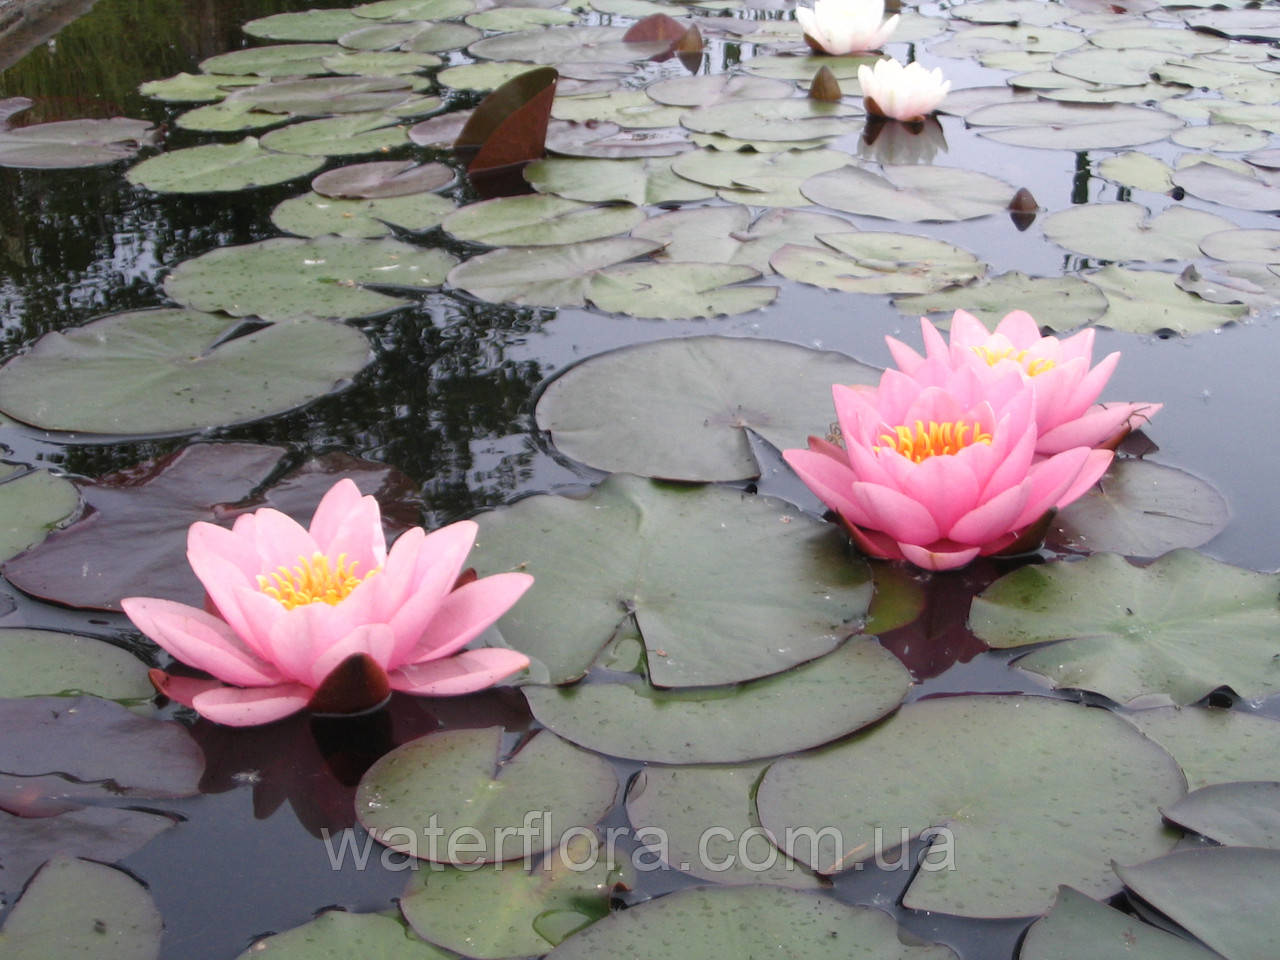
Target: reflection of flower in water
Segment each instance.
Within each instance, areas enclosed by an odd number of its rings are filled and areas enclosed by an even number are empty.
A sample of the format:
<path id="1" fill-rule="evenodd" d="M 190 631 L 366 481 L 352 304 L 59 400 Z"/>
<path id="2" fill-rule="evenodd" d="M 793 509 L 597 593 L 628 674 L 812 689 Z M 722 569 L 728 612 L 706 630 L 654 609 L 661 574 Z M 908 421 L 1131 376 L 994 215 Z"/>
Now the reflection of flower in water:
<path id="1" fill-rule="evenodd" d="M 952 84 L 943 77 L 941 69 L 928 70 L 915 61 L 904 66 L 892 58 L 876 60 L 874 66 L 859 65 L 858 78 L 868 113 L 900 121 L 918 121 L 933 113 L 944 99 Z"/>
<path id="2" fill-rule="evenodd" d="M 879 50 L 897 27 L 900 16 L 895 14 L 884 21 L 884 0 L 816 0 L 812 9 L 802 6 L 796 8 L 796 18 L 811 46 L 833 55 L 842 55 Z"/>
<path id="3" fill-rule="evenodd" d="M 376 706 L 393 689 L 428 696 L 453 696 L 487 687 L 525 667 L 529 660 L 519 652 L 500 648 L 462 649 L 514 604 L 533 581 L 526 573 L 503 573 L 481 579 L 461 574 L 478 528 L 466 520 L 428 534 L 417 526 L 400 536 L 388 552 L 376 499 L 362 496 L 352 480 L 335 483 L 318 506 L 308 531 L 278 510 L 266 508 L 238 517 L 232 530 L 200 521 L 188 532 L 188 559 L 207 592 L 212 613 L 167 600 L 141 597 L 126 598 L 121 605 L 141 631 L 180 660 L 211 674 L 215 679 L 176 678 L 154 670 L 153 679 L 162 692 L 216 722 L 239 726 L 272 722 L 307 707 L 322 712 L 350 713 Z"/>
<path id="4" fill-rule="evenodd" d="M 911 123 L 891 122 L 879 117 L 869 116 L 858 144 L 859 155 L 867 159 L 890 165 L 929 164 L 939 152 L 946 152 L 947 146 L 944 132 L 936 117 L 930 116 L 921 121 Z"/>

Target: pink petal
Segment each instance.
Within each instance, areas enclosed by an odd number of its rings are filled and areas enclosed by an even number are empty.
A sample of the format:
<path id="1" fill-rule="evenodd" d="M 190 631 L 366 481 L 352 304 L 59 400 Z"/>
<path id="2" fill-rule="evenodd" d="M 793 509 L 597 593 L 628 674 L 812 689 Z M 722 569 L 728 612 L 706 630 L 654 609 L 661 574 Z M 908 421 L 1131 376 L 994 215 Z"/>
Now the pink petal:
<path id="1" fill-rule="evenodd" d="M 931 570 L 946 570 L 958 568 L 968 563 L 978 555 L 979 549 L 975 548 L 952 551 L 936 551 L 925 547 L 902 543 L 901 548 L 905 559 L 919 567 Z"/>
<path id="2" fill-rule="evenodd" d="M 275 572 L 280 567 L 291 568 L 297 565 L 300 559 L 311 558 L 314 554 L 322 552 L 312 536 L 294 520 L 285 514 L 272 508 L 263 508 L 256 511 L 254 527 L 256 539 L 255 545 L 261 560 L 261 573 Z"/>
<path id="3" fill-rule="evenodd" d="M 1089 326 L 1078 333 L 1059 342 L 1059 355 L 1065 359 L 1071 359 L 1077 357 L 1083 358 L 1087 365 L 1091 362 L 1096 330 Z"/>
<path id="4" fill-rule="evenodd" d="M 358 626 L 336 642 L 330 645 L 315 659 L 311 669 L 311 686 L 319 687 L 333 670 L 349 657 L 363 652 L 381 666 L 388 663 L 394 644 L 394 634 L 387 624 L 377 623 Z"/>
<path id="5" fill-rule="evenodd" d="M 245 576 L 240 564 L 209 548 L 209 543 L 215 539 L 195 530 L 196 524 L 189 533 L 188 562 L 220 615 L 235 632 L 245 640 L 249 647 L 268 659 L 263 632 L 259 624 L 244 614 L 237 599 L 237 590 L 257 590 L 257 581 Z"/>
<path id="6" fill-rule="evenodd" d="M 1020 483 L 1005 490 L 960 518 L 947 533 L 948 537 L 958 543 L 982 546 L 1013 530 L 1015 523 L 1021 515 L 1026 503 L 1029 492 L 1029 483 Z"/>
<path id="7" fill-rule="evenodd" d="M 1021 527 L 1035 520 L 1058 503 L 1063 494 L 1071 487 L 1085 465 L 1091 450 L 1084 447 L 1077 447 L 1034 464 L 1028 474 L 1030 484 L 1027 503 L 1013 527 Z"/>
<path id="8" fill-rule="evenodd" d="M 1061 508 L 1082 496 L 1101 478 L 1111 464 L 1114 454 L 1111 450 L 1091 450 L 1074 482 L 1056 499 L 1055 506 Z"/>
<path id="9" fill-rule="evenodd" d="M 307 687 L 297 684 L 281 684 L 276 686 L 248 688 L 224 687 L 195 695 L 191 705 L 203 716 L 212 721 L 231 726 L 247 726 L 265 724 L 284 718 L 304 708 L 309 701 L 312 691 Z"/>
<path id="10" fill-rule="evenodd" d="M 199 609 L 175 602 L 154 598 L 133 597 L 122 600 L 122 608 L 139 630 L 180 661 L 211 674 L 221 680 L 240 685 L 260 685 L 276 683 L 282 678 L 273 665 L 256 655 L 225 622 Z"/>
<path id="11" fill-rule="evenodd" d="M 928 509 L 896 489 L 866 482 L 855 482 L 852 488 L 853 498 L 871 522 L 857 525 L 883 531 L 900 544 L 907 543 L 925 544 L 937 540 L 940 535 L 937 525 Z"/>
<path id="12" fill-rule="evenodd" d="M 454 590 L 446 596 L 408 656 L 410 664 L 447 657 L 463 647 L 506 613 L 533 584 L 534 578 L 528 574 L 512 572 L 497 574 L 479 579 Z"/>
<path id="13" fill-rule="evenodd" d="M 382 530 L 379 504 L 373 496 L 362 496 L 355 484 L 350 478 L 345 478 L 330 488 L 318 506 L 310 525 L 310 533 L 321 552 L 335 561 L 341 555 L 345 554 L 349 563 L 356 563 L 357 575 L 363 576 L 382 566 L 386 557 L 385 535 Z"/>
<path id="14" fill-rule="evenodd" d="M 900 488 L 906 496 L 922 505 L 929 511 L 939 531 L 947 531 L 962 516 L 978 503 L 979 484 L 961 457 L 946 455 L 932 456 L 913 466 L 913 470 L 907 471 L 907 482 Z"/>
<path id="15" fill-rule="evenodd" d="M 464 652 L 454 656 L 407 666 L 390 674 L 389 678 L 393 689 L 424 696 L 451 696 L 469 693 L 492 686 L 527 666 L 529 662 L 528 657 L 516 651 L 499 648 L 483 648 Z"/>
<path id="16" fill-rule="evenodd" d="M 984 345 L 991 333 L 985 325 L 972 314 L 963 310 L 956 310 L 953 314 L 950 325 L 950 343 L 953 356 L 957 350 L 972 351 L 972 347 Z"/>
<path id="17" fill-rule="evenodd" d="M 253 538 L 244 536 L 238 523 L 235 531 L 209 523 L 197 521 L 188 528 L 187 545 L 188 554 L 210 554 L 220 557 L 239 569 L 247 585 L 256 585 L 256 575 L 262 572 Z"/>
<path id="18" fill-rule="evenodd" d="M 809 450 L 792 449 L 783 451 L 783 458 L 805 484 L 823 503 L 836 512 L 849 523 L 864 525 L 869 518 L 858 504 L 853 500 L 851 491 L 855 476 L 847 466 L 842 466 L 829 457 Z"/>
<path id="19" fill-rule="evenodd" d="M 922 338 L 926 350 L 926 354 L 929 358 L 938 360 L 950 364 L 950 350 L 946 341 L 936 327 L 925 317 L 921 317 Z"/>
<path id="20" fill-rule="evenodd" d="M 1076 446 L 1095 447 L 1111 439 L 1128 425 L 1133 430 L 1145 423 L 1162 408 L 1163 404 L 1129 403 L 1098 404 L 1088 409 L 1082 416 L 1062 424 L 1041 435 L 1037 444 L 1037 452 L 1045 455 L 1058 453 Z"/>
<path id="21" fill-rule="evenodd" d="M 1041 340 L 1041 336 L 1039 326 L 1031 315 L 1025 311 L 1015 310 L 1005 315 L 997 325 L 995 333 L 1004 335 L 1017 350 L 1029 349 Z"/>
<path id="22" fill-rule="evenodd" d="M 846 525 L 848 531 L 855 544 L 863 553 L 873 557 L 894 560 L 904 559 L 902 552 L 898 544 L 886 535 L 877 531 Z"/>
<path id="23" fill-rule="evenodd" d="M 900 370 L 909 375 L 917 368 L 925 362 L 925 358 L 910 347 L 895 338 L 886 336 L 885 340 L 894 362 Z"/>
<path id="24" fill-rule="evenodd" d="M 316 680 L 315 664 L 335 645 L 362 623 L 343 609 L 346 604 L 331 605 L 321 601 L 287 609 L 275 619 L 270 630 L 271 657 L 285 676 L 310 686 L 316 686 L 323 676 Z"/>
<path id="25" fill-rule="evenodd" d="M 393 669 L 416 658 L 411 652 L 423 637 L 428 625 L 455 584 L 478 532 L 478 525 L 471 521 L 459 521 L 432 532 L 418 541 L 409 541 L 402 559 L 396 554 L 396 562 L 413 563 L 413 573 L 409 591 L 400 605 L 385 618 L 395 633 L 395 645 L 387 667 Z M 392 551 L 401 544 L 398 540 Z"/>

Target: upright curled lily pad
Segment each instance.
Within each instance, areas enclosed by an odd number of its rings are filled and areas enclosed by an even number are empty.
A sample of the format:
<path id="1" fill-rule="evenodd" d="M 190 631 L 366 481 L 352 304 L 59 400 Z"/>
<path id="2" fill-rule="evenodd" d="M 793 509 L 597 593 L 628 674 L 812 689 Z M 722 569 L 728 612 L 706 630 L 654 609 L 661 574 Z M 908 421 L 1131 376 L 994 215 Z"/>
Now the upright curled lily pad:
<path id="1" fill-rule="evenodd" d="M 1087 897 L 1068 886 L 1062 886 L 1049 913 L 1029 928 L 1018 955 L 1018 960 L 1079 960 L 1083 958 L 1123 957 L 1127 960 L 1215 960 L 1216 955 L 1204 948 Z"/>
<path id="2" fill-rule="evenodd" d="M 779 449 L 802 445 L 809 433 L 824 433 L 831 416 L 830 383 L 875 383 L 878 371 L 842 354 L 815 350 L 794 344 L 752 338 L 688 337 L 635 345 L 597 355 L 567 369 L 552 381 L 539 398 L 535 413 L 538 427 L 549 432 L 559 452 L 599 469 L 688 481 L 736 480 L 758 477 L 760 470 L 744 431 L 753 430 Z"/>
<path id="3" fill-rule="evenodd" d="M 715 195 L 713 190 L 677 175 L 671 170 L 671 159 L 659 157 L 615 160 L 586 158 L 553 158 L 536 161 L 523 170 L 524 178 L 541 193 L 549 193 L 569 199 L 592 202 L 627 202 L 638 206 L 707 199 Z"/>
<path id="4" fill-rule="evenodd" d="M 1121 331 L 1140 333 L 1172 333 L 1183 335 L 1205 332 L 1241 319 L 1249 312 L 1245 305 L 1214 303 L 1179 288 L 1174 275 L 1156 271 L 1138 271 L 1110 265 L 1100 270 L 1086 275 L 1088 281 L 1104 292 L 1108 303 L 1107 310 L 1098 320 L 1099 324 Z"/>
<path id="5" fill-rule="evenodd" d="M 772 884 L 803 889 L 818 889 L 823 883 L 809 870 L 782 853 L 765 834 L 755 813 L 754 792 L 766 764 L 757 763 L 746 765 L 729 765 L 670 767 L 653 765 L 641 769 L 630 782 L 626 799 L 627 816 L 639 841 L 658 834 L 664 841 L 648 856 L 659 858 L 668 868 L 676 869 L 708 882 L 728 884 Z"/>
<path id="6" fill-rule="evenodd" d="M 628 237 L 542 247 L 499 248 L 457 265 L 448 275 L 449 284 L 486 301 L 510 303 L 527 306 L 564 307 L 585 305 L 587 291 L 595 274 L 614 265 L 653 252 L 661 245 L 653 241 Z"/>
<path id="7" fill-rule="evenodd" d="M 1182 120 L 1160 111 L 1126 104 L 1103 105 L 1058 103 L 1043 100 L 1035 102 L 1015 103 L 991 106 L 968 113 L 965 118 L 967 124 L 985 128 L 979 131 L 985 137 L 1009 145 L 1050 149 L 1086 150 L 1133 146 L 1161 140 L 1184 125 Z"/>
<path id="8" fill-rule="evenodd" d="M 896 923 L 887 913 L 868 907 L 846 905 L 828 897 L 764 886 L 721 889 L 712 887 L 679 890 L 613 915 L 571 939 L 550 954 L 551 960 L 590 960 L 603 956 L 625 956 L 634 960 L 666 960 L 673 955 L 673 945 L 678 944 L 678 955 L 708 960 L 736 960 L 741 957 L 786 956 L 825 960 L 847 960 L 851 951 L 880 960 L 956 960 L 951 948 L 938 944 L 904 943 Z"/>
<path id="9" fill-rule="evenodd" d="M 1212 785 L 1190 793 L 1163 811 L 1166 818 L 1182 827 L 1207 837 L 1223 845 L 1257 847 L 1280 851 L 1280 783 L 1273 781 L 1247 781 Z"/>
<path id="10" fill-rule="evenodd" d="M 4 562 L 42 540 L 53 528 L 76 512 L 81 499 L 73 483 L 41 469 L 14 476 L 0 475 L 0 541 L 0 562 Z M 0 385 L 4 382 L 0 375 Z"/>
<path id="11" fill-rule="evenodd" d="M 159 910 L 144 886 L 124 872 L 93 861 L 57 856 L 41 869 L 6 918 L 0 933 L 0 948 L 11 957 L 73 958 L 92 957 L 96 960 L 154 960 L 159 957 L 163 925 Z"/>
<path id="12" fill-rule="evenodd" d="M 1095 203 L 1071 207 L 1046 217 L 1042 225 L 1046 237 L 1064 247 L 1087 257 L 1113 261 L 1134 260 L 1153 262 L 1164 260 L 1186 260 L 1198 257 L 1200 240 L 1212 233 L 1233 229 L 1232 222 L 1211 213 L 1181 206 L 1170 207 L 1158 215 L 1148 217 L 1146 208 L 1137 203 Z"/>
<path id="13" fill-rule="evenodd" d="M 779 295 L 776 287 L 738 285 L 761 276 L 759 270 L 742 265 L 684 263 L 643 263 L 617 266 L 594 275 L 586 296 L 599 309 L 633 316 L 663 319 L 683 319 L 737 314 L 759 309 L 771 303 Z"/>
<path id="14" fill-rule="evenodd" d="M 1227 709 L 1200 707 L 1164 707 L 1127 713 L 1125 717 L 1147 736 L 1161 745 L 1174 756 L 1187 777 L 1189 789 L 1196 790 L 1210 784 L 1237 781 L 1280 781 L 1280 721 L 1262 715 Z"/>
<path id="15" fill-rule="evenodd" d="M 600 239 L 624 233 L 644 219 L 643 211 L 631 205 L 603 206 L 539 194 L 513 197 L 501 197 L 462 207 L 443 221 L 444 229 L 460 240 L 497 246 L 514 245 L 546 246 Z"/>
<path id="16" fill-rule="evenodd" d="M 400 899 L 401 910 L 418 934 L 434 943 L 478 960 L 497 960 L 543 954 L 570 935 L 608 915 L 614 886 L 633 883 L 634 873 L 624 861 L 614 862 L 611 851 L 579 832 L 535 866 L 508 864 L 471 869 L 417 870 Z"/>
<path id="17" fill-rule="evenodd" d="M 801 185 L 801 193 L 815 203 L 852 213 L 906 222 L 966 220 L 1004 211 L 1015 193 L 1013 186 L 986 174 L 947 167 L 886 165 L 882 176 L 855 166 L 848 166 L 812 177 Z"/>
<path id="18" fill-rule="evenodd" d="M 112 434 L 185 433 L 213 426 L 251 421 L 292 409 L 332 391 L 370 362 L 368 342 L 360 332 L 326 321 L 304 320 L 278 324 L 228 340 L 233 325 L 224 318 L 188 310 L 162 309 L 111 315 L 77 328 L 47 334 L 0 369 L 0 409 L 21 421 L 49 430 Z"/>
<path id="19" fill-rule="evenodd" d="M 994 648 L 1009 648 L 1051 640 L 1065 641 L 1019 657 L 1016 665 L 1050 679 L 1055 685 L 1099 692 L 1121 703 L 1158 693 L 1178 704 L 1193 703 L 1223 684 L 1245 697 L 1262 697 L 1280 688 L 1280 663 L 1275 660 L 1275 636 L 1280 627 L 1280 604 L 1276 597 L 1280 578 L 1224 564 L 1190 550 L 1176 550 L 1145 567 L 1135 567 L 1115 554 L 1097 554 L 1082 560 L 1025 567 L 998 580 L 975 599 L 970 614 L 970 629 Z M 1229 644 L 1230 656 L 1224 656 L 1224 644 Z"/>
<path id="20" fill-rule="evenodd" d="M 911 682 L 900 661 L 871 638 L 853 638 L 832 653 L 788 671 L 735 686 L 703 689 L 659 690 L 641 683 L 589 683 L 567 688 L 528 686 L 522 688 L 536 719 L 556 733 L 583 746 L 610 755 L 660 764 L 736 763 L 806 749 L 836 740 L 879 720 L 899 705 Z M 649 654 L 650 670 L 658 656 Z"/>
<path id="21" fill-rule="evenodd" d="M 1220 533 L 1228 525 L 1229 509 L 1221 494 L 1208 483 L 1182 471 L 1145 460 L 1119 459 L 1089 492 L 1060 511 L 1053 521 L 1046 541 L 1052 546 L 1088 553 L 1111 552 L 1137 557 L 1155 557 L 1180 547 L 1198 547 Z"/>
<path id="22" fill-rule="evenodd" d="M 307 316 L 345 319 L 371 315 L 404 306 L 410 301 L 368 289 L 366 284 L 418 290 L 439 285 L 457 259 L 440 249 L 418 247 L 391 239 L 359 240 L 335 237 L 308 239 L 275 238 L 246 245 L 220 248 L 178 265 L 164 281 L 165 292 L 178 302 L 198 310 L 220 310 L 236 316 L 256 316 L 269 321 Z M 3 391 L 0 387 L 0 408 L 3 404 Z"/>
<path id="23" fill-rule="evenodd" d="M 488 863 L 531 858 L 557 846 L 569 831 L 592 827 L 613 807 L 618 791 L 617 777 L 608 761 L 579 749 L 548 732 L 536 734 L 512 756 L 502 757 L 500 726 L 482 729 L 442 731 L 405 744 L 380 758 L 363 776 L 354 802 L 361 824 L 381 842 L 408 855 L 437 862 Z M 420 842 L 426 829 L 442 828 L 439 837 L 452 838 L 465 831 L 477 835 L 466 850 L 450 849 L 447 842 L 434 849 Z"/>
<path id="24" fill-rule="evenodd" d="M 777 272 L 791 279 L 831 289 L 868 294 L 924 294 L 976 279 L 985 272 L 985 264 L 969 252 L 939 240 L 889 232 L 864 231 L 820 235 L 821 247 L 788 245 L 781 248 L 769 262 Z"/>
<path id="25" fill-rule="evenodd" d="M 1119 891 L 1110 861 L 1142 859 L 1169 851 L 1177 837 L 1163 825 L 1156 808 L 1182 797 L 1186 784 L 1171 756 L 1109 712 L 1065 701 L 1023 696 L 956 696 L 913 702 L 882 724 L 829 748 L 774 763 L 756 793 L 761 820 L 791 855 L 825 873 L 834 873 L 880 856 L 931 828 L 944 828 L 945 860 L 927 851 L 901 902 L 908 908 L 979 917 L 1014 917 L 1044 912 L 1061 882 L 1103 898 Z M 936 775 L 919 777 L 920 758 L 929 757 Z"/>
<path id="26" fill-rule="evenodd" d="M 1097 320 L 1107 311 L 1108 299 L 1099 288 L 1086 280 L 1072 276 L 1034 277 L 1011 271 L 964 286 L 921 295 L 895 297 L 894 305 L 902 313 L 909 315 L 936 314 L 936 321 L 946 323 L 956 309 L 963 309 L 977 316 L 992 329 L 1008 311 L 1010 303 L 1017 303 L 1041 324 L 1059 332 L 1071 330 Z"/>
<path id="27" fill-rule="evenodd" d="M 285 182 L 312 173 L 324 164 L 324 159 L 266 150 L 253 136 L 232 144 L 211 144 L 162 153 L 130 168 L 126 175 L 130 182 L 161 193 L 193 193 L 230 192 Z"/>
<path id="28" fill-rule="evenodd" d="M 634 613 L 649 653 L 649 676 L 661 686 L 698 686 L 736 682 L 773 673 L 835 649 L 865 613 L 871 590 L 865 566 L 850 562 L 838 531 L 770 498 L 750 497 L 725 489 L 672 487 L 625 475 L 613 475 L 582 500 L 542 494 L 478 516 L 482 534 L 469 560 L 483 573 L 521 568 L 539 578 L 540 588 L 500 621 L 503 636 L 511 645 L 548 665 L 553 682 L 567 682 L 583 675 L 622 621 Z"/>
<path id="29" fill-rule="evenodd" d="M 100 640 L 55 631 L 7 628 L 0 630 L 0 698 L 89 694 L 112 700 L 149 700 L 154 693 L 146 675 L 146 665 L 123 648 Z"/>
<path id="30" fill-rule="evenodd" d="M 1280 851 L 1247 847 L 1217 847 L 1182 851 L 1137 865 L 1117 864 L 1116 871 L 1128 888 L 1227 960 L 1255 960 L 1275 956 L 1280 949 L 1280 917 L 1275 908 L 1275 891 L 1280 884 Z"/>

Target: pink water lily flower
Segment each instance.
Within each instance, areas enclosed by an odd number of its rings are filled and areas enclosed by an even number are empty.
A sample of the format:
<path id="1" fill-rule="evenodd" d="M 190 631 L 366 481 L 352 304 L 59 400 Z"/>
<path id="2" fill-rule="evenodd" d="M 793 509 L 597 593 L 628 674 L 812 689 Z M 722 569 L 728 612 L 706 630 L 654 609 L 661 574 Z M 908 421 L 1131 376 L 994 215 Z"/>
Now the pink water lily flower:
<path id="1" fill-rule="evenodd" d="M 784 450 L 785 459 L 819 499 L 838 514 L 861 549 L 874 557 L 905 559 L 922 568 L 940 570 L 962 566 L 978 556 L 1001 552 L 1012 546 L 1050 509 L 1063 506 L 1085 493 L 1105 471 L 1114 454 L 1080 445 L 1045 458 L 1036 456 L 1035 394 L 1015 370 L 984 380 L 968 367 L 956 369 L 937 358 L 924 361 L 914 377 L 897 370 L 885 370 L 877 389 L 834 385 L 833 393 L 843 446 L 811 436 L 808 449 Z"/>
<path id="2" fill-rule="evenodd" d="M 926 352 L 924 358 L 908 346 L 892 338 L 886 338 L 896 364 L 909 376 L 927 367 L 926 360 L 938 359 L 955 367 L 970 367 L 983 379 L 998 378 L 1013 370 L 1034 388 L 1038 454 L 1049 455 L 1080 446 L 1096 447 L 1108 444 L 1146 423 L 1164 405 L 1159 403 L 1094 403 L 1119 362 L 1118 350 L 1091 367 L 1095 331 L 1091 327 L 1063 340 L 1043 335 L 1031 315 L 1021 310 L 1008 313 L 991 333 L 974 315 L 958 309 L 951 320 L 950 345 L 925 317 L 921 321 Z"/>
<path id="3" fill-rule="evenodd" d="M 897 13 L 884 20 L 884 0 L 816 0 L 812 9 L 801 5 L 796 8 L 796 17 L 810 45 L 835 56 L 879 50 L 897 27 L 900 17 Z"/>
<path id="4" fill-rule="evenodd" d="M 922 121 L 936 110 L 950 90 L 950 81 L 945 80 L 940 68 L 929 70 L 915 61 L 904 66 L 892 58 L 879 59 L 873 66 L 859 65 L 858 79 L 869 114 L 901 121 Z"/>
<path id="5" fill-rule="evenodd" d="M 432 697 L 464 694 L 487 687 L 527 666 L 528 658 L 512 649 L 462 649 L 509 609 L 533 582 L 527 573 L 503 573 L 479 579 L 461 574 L 478 525 L 464 520 L 430 533 L 415 527 L 399 537 L 388 552 L 376 499 L 362 495 L 351 479 L 342 479 L 325 494 L 307 530 L 283 513 L 267 507 L 238 517 L 232 530 L 200 521 L 188 532 L 188 560 L 207 591 L 209 611 L 162 599 L 132 596 L 121 604 L 137 628 L 180 661 L 211 674 L 213 679 L 182 678 L 152 671 L 157 688 L 215 722 L 236 726 L 268 723 L 306 708 L 347 713 L 377 705 L 393 689 Z"/>

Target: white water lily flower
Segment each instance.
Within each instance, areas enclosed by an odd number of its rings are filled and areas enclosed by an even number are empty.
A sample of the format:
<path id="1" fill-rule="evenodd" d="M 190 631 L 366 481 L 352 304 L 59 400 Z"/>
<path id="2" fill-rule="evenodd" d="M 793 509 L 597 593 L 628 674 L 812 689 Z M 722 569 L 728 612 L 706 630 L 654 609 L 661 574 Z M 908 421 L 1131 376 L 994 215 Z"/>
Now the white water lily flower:
<path id="1" fill-rule="evenodd" d="M 873 66 L 859 65 L 858 78 L 869 113 L 903 121 L 922 119 L 935 111 L 950 90 L 950 81 L 944 80 L 941 69 L 928 70 L 916 62 L 903 66 L 893 59 L 880 59 Z"/>
<path id="2" fill-rule="evenodd" d="M 897 14 L 884 21 L 884 0 L 817 0 L 812 9 L 802 6 L 796 8 L 796 17 L 807 37 L 828 54 L 843 55 L 880 49 L 895 29 L 900 18 Z"/>

